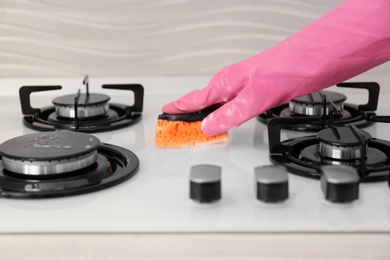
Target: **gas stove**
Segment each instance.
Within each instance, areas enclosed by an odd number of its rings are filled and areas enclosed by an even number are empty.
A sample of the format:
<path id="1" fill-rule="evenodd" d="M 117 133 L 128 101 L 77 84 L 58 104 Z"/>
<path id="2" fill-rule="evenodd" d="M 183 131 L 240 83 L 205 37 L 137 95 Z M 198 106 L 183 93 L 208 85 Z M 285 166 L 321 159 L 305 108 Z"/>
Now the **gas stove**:
<path id="1" fill-rule="evenodd" d="M 0 147 L 1 154 L 0 169 L 0 197 L 7 198 L 46 198 L 59 197 L 82 194 L 107 188 L 125 181 L 133 176 L 139 168 L 139 159 L 134 153 L 121 147 L 105 144 L 101 144 L 99 139 L 91 135 L 66 131 L 52 131 L 54 132 L 28 134 L 5 141 Z"/>
<path id="2" fill-rule="evenodd" d="M 82 94 L 80 88 L 76 93 L 59 96 L 52 100 L 52 106 L 41 108 L 34 108 L 31 106 L 30 95 L 35 92 L 54 90 L 58 90 L 62 88 L 60 85 L 43 86 L 45 85 L 24 86 L 19 89 L 20 102 L 23 115 L 23 123 L 28 127 L 38 131 L 50 131 L 63 129 L 84 132 L 95 132 L 108 131 L 129 126 L 140 120 L 143 107 L 144 90 L 142 85 L 138 84 L 103 84 L 101 89 L 111 89 L 129 91 L 134 95 L 133 101 L 129 99 L 126 103 L 122 104 L 110 103 L 110 96 L 102 93 L 89 93 L 89 78 L 87 74 L 82 82 L 87 90 Z"/>
<path id="3" fill-rule="evenodd" d="M 154 141 L 156 121 L 164 104 L 196 88 L 202 88 L 209 81 L 208 77 L 161 77 L 157 78 L 91 78 L 91 85 L 118 84 L 141 83 L 145 89 L 142 117 L 137 123 L 125 127 L 92 133 L 94 151 L 84 154 L 78 161 L 89 164 L 92 157 L 102 158 L 104 165 L 111 166 L 110 160 L 104 158 L 108 150 L 119 147 L 117 158 L 128 157 L 132 160 L 136 160 L 133 154 L 140 160 L 138 173 L 129 173 L 124 180 L 99 190 L 62 197 L 31 199 L 0 198 L 0 233 L 103 232 L 334 232 L 390 232 L 389 205 L 390 192 L 386 178 L 387 172 L 375 174 L 364 170 L 378 164 L 385 168 L 389 160 L 383 157 L 380 161 L 358 163 L 363 152 L 370 157 L 373 151 L 390 140 L 390 124 L 366 121 L 363 127 L 356 127 L 352 124 L 342 125 L 334 124 L 333 127 L 342 127 L 335 132 L 321 134 L 318 139 L 318 132 L 297 131 L 284 128 L 285 122 L 272 121 L 270 128 L 256 119 L 252 119 L 238 128 L 230 131 L 230 143 L 201 147 L 177 149 L 156 148 Z M 55 133 L 90 135 L 73 129 L 61 129 L 55 132 L 40 131 L 25 124 L 20 109 L 19 89 L 23 86 L 46 86 L 61 85 L 65 96 L 70 93 L 76 97 L 80 83 L 80 78 L 2 79 L 0 91 L 0 118 L 3 122 L 0 126 L 0 143 L 7 145 L 14 137 L 27 136 L 29 141 L 57 137 Z M 329 200 L 323 190 L 334 189 L 333 168 L 318 172 L 316 166 L 306 175 L 299 170 L 312 167 L 313 161 L 322 163 L 329 167 L 340 166 L 355 170 L 347 172 L 352 201 L 342 202 Z M 191 186 L 200 188 L 205 183 L 204 170 L 212 170 L 206 179 L 219 188 L 220 199 L 199 203 L 190 198 L 200 194 L 191 195 Z M 376 108 L 363 110 L 362 114 L 379 115 L 390 115 L 390 106 L 386 102 L 390 97 L 390 90 L 385 88 L 390 82 L 389 77 L 375 77 L 376 81 L 382 86 Z M 256 185 L 266 185 L 270 183 L 277 184 L 284 197 L 281 201 L 258 200 L 268 194 L 257 194 Z M 367 93 L 335 86 L 325 90 L 344 94 L 352 104 L 367 104 Z M 58 97 L 57 91 L 45 91 L 33 94 L 31 107 L 44 107 Z M 331 146 L 327 141 L 333 140 L 335 133 L 352 139 L 358 147 L 349 152 Z M 34 183 L 24 183 L 25 191 L 34 192 L 37 176 L 33 177 L 36 167 L 25 168 L 16 163 L 17 176 L 30 175 L 26 178 Z M 104 89 L 104 93 L 119 104 L 128 104 L 129 97 L 112 89 Z M 297 152 L 289 146 L 302 140 L 309 152 Z M 64 177 L 64 172 L 37 178 L 51 181 Z M 361 76 L 352 80 L 361 82 L 372 81 L 372 77 Z M 262 174 L 263 169 L 272 169 L 274 179 Z M 367 182 L 356 182 L 356 175 L 367 177 Z M 322 125 L 321 119 L 313 118 L 314 124 Z M 2 153 L 12 158 L 12 149 Z M 38 167 L 39 171 L 45 173 L 47 167 Z M 85 167 L 90 168 L 100 164 L 95 162 Z M 294 161 L 286 163 L 286 154 Z M 293 166 L 298 160 L 304 167 Z M 120 165 L 126 167 L 125 161 L 118 160 Z M 56 104 L 52 105 L 50 113 L 54 113 Z M 337 157 L 329 161 L 329 154 Z M 6 168 L 2 174 L 10 174 Z M 312 152 L 312 146 L 319 149 Z M 288 126 L 292 126 L 293 122 L 288 121 Z M 319 155 L 320 151 L 328 156 Z M 295 116 L 287 120 L 296 120 Z M 215 185 L 217 179 L 220 185 Z M 284 174 L 284 167 L 288 173 Z M 367 148 L 364 152 L 361 147 Z"/>
<path id="4" fill-rule="evenodd" d="M 312 178 L 320 178 L 322 175 L 322 168 L 328 165 L 332 165 L 336 166 L 340 165 L 349 166 L 357 171 L 361 182 L 386 181 L 389 179 L 390 169 L 390 141 L 374 138 L 367 132 L 359 129 L 353 124 L 346 126 L 331 126 L 320 131 L 315 135 L 289 139 L 281 142 L 280 137 L 281 128 L 285 125 L 295 125 L 307 122 L 307 118 L 300 118 L 281 118 L 270 121 L 268 125 L 270 158 L 273 163 L 278 164 L 285 165 L 290 173 Z M 383 116 L 378 119 L 373 116 L 372 121 L 378 120 L 383 120 Z"/>
<path id="5" fill-rule="evenodd" d="M 318 120 L 304 121 L 300 124 L 285 124 L 283 128 L 301 131 L 318 131 L 325 128 L 330 123 L 336 126 L 341 126 L 353 124 L 360 128 L 368 126 L 371 122 L 369 118 L 374 115 L 378 105 L 380 87 L 377 82 L 344 82 L 337 85 L 338 88 L 363 89 L 367 90 L 368 95 L 366 104 L 352 104 L 346 102 L 347 96 L 340 92 L 330 91 L 319 91 L 294 99 L 287 103 L 279 105 L 257 116 L 258 120 L 263 123 L 268 123 L 271 119 L 278 118 L 284 118 L 305 117 L 308 119 L 315 117 L 322 117 L 322 120 Z M 332 117 L 333 121 L 329 122 L 330 111 L 336 110 L 338 113 Z"/>

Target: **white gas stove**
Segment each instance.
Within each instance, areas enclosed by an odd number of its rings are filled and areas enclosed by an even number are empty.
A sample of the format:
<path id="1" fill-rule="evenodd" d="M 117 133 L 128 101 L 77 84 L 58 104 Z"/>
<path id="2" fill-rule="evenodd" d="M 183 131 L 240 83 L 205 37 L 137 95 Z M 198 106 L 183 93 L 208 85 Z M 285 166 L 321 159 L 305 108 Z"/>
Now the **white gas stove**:
<path id="1" fill-rule="evenodd" d="M 260 202 L 256 197 L 255 167 L 270 165 L 267 126 L 257 119 L 252 119 L 238 128 L 230 131 L 230 142 L 225 144 L 176 149 L 156 148 L 154 138 L 156 121 L 163 105 L 194 89 L 205 87 L 209 79 L 205 77 L 159 78 L 96 78 L 90 77 L 90 92 L 102 92 L 108 94 L 113 102 L 127 104 L 133 97 L 113 89 L 101 89 L 101 85 L 108 84 L 141 83 L 145 90 L 142 118 L 139 122 L 117 130 L 93 133 L 101 142 L 122 147 L 131 151 L 139 158 L 140 166 L 135 176 L 115 186 L 85 194 L 57 198 L 25 199 L 0 198 L 0 233 L 52 233 L 57 232 L 68 233 L 135 232 L 335 232 L 354 232 L 359 231 L 386 232 L 390 231 L 390 192 L 387 181 L 359 183 L 359 198 L 350 203 L 333 203 L 326 200 L 319 180 L 288 173 L 289 198 L 281 203 L 270 203 Z M 18 92 L 20 87 L 28 85 L 61 85 L 63 89 L 31 94 L 31 107 L 47 107 L 56 96 L 76 93 L 78 89 L 83 90 L 82 78 L 27 78 L 25 79 L 0 79 L 0 144 L 14 137 L 39 132 L 24 126 Z M 216 203 L 206 205 L 193 202 L 189 197 L 190 170 L 192 166 L 206 164 L 221 166 L 221 199 Z M 363 75 L 351 81 L 376 81 L 381 85 L 377 115 L 390 115 L 390 106 L 388 102 L 390 95 L 390 77 L 367 77 Z M 367 102 L 367 92 L 333 87 L 329 90 L 345 93 L 348 102 L 363 104 Z M 375 123 L 363 129 L 374 137 L 390 140 L 390 124 Z M 282 140 L 316 134 L 283 129 L 281 135 Z"/>

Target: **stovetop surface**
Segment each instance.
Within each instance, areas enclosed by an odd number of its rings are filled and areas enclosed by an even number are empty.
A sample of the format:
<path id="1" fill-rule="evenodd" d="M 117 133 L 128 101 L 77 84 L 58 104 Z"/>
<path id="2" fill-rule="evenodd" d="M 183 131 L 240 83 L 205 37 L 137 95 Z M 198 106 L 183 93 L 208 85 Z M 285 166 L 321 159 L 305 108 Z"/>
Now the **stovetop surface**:
<path id="1" fill-rule="evenodd" d="M 157 117 L 165 103 L 175 99 L 193 89 L 201 88 L 208 83 L 208 77 L 127 78 L 94 78 L 90 77 L 90 92 L 100 92 L 111 96 L 111 101 L 118 103 L 129 102 L 130 97 L 117 90 L 104 90 L 99 87 L 106 83 L 141 83 L 145 89 L 144 111 L 140 122 L 127 128 L 101 133 L 94 133 L 102 142 L 121 146 L 134 152 L 140 158 L 140 169 L 135 177 L 117 186 L 104 190 L 88 194 L 61 198 L 28 200 L 0 199 L 0 233 L 103 232 L 358 232 L 372 231 L 377 232 L 390 231 L 390 192 L 387 182 L 371 183 L 360 184 L 360 199 L 351 204 L 333 204 L 325 201 L 319 181 L 289 174 L 289 186 L 290 198 L 284 203 L 272 205 L 258 203 L 255 197 L 254 167 L 270 165 L 268 147 L 267 127 L 254 118 L 238 128 L 230 131 L 230 142 L 226 144 L 191 148 L 169 149 L 157 148 L 154 143 L 154 136 Z M 23 126 L 18 94 L 18 90 L 21 85 L 42 84 L 61 84 L 64 88 L 59 91 L 51 91 L 31 95 L 32 104 L 38 107 L 50 106 L 53 98 L 60 95 L 75 93 L 81 87 L 81 78 L 38 79 L 0 79 L 0 143 L 17 136 L 37 132 Z M 206 207 L 197 205 L 189 199 L 189 176 L 191 166 L 199 164 L 214 164 L 222 167 L 222 199 L 218 204 Z M 390 95 L 390 77 L 367 77 L 363 75 L 355 80 L 377 81 L 381 86 L 378 115 L 390 115 L 390 106 L 388 102 Z M 378 123 L 365 129 L 373 136 L 390 140 L 390 125 Z M 347 102 L 364 103 L 367 94 L 355 90 L 330 88 L 347 95 Z M 282 130 L 282 139 L 314 134 Z"/>

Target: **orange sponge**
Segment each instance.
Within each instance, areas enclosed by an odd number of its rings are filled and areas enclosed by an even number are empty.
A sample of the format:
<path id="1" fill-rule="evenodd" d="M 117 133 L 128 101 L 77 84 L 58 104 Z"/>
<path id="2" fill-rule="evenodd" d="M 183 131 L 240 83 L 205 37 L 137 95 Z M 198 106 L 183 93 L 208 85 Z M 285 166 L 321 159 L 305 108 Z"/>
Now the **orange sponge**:
<path id="1" fill-rule="evenodd" d="M 226 142 L 230 139 L 227 132 L 222 133 L 214 136 L 208 136 L 203 133 L 200 128 L 201 124 L 201 121 L 192 122 L 178 121 L 160 120 L 160 118 L 157 122 L 156 133 L 155 138 L 157 146 L 164 147 L 173 147 L 194 146 L 217 143 Z"/>
<path id="2" fill-rule="evenodd" d="M 155 140 L 158 147 L 176 147 L 195 146 L 218 143 L 227 142 L 229 139 L 228 133 L 226 132 L 213 136 L 206 136 L 201 130 L 201 123 L 203 119 L 215 109 L 214 107 L 190 114 L 181 114 L 171 115 L 165 114 L 159 115 L 156 128 Z"/>

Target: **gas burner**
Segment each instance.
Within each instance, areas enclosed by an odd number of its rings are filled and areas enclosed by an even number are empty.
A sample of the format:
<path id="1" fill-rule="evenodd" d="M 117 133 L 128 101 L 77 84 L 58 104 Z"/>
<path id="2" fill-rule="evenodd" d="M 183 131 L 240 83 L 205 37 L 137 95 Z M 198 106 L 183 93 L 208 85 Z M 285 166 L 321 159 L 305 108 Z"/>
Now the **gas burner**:
<path id="1" fill-rule="evenodd" d="M 278 165 L 284 165 L 290 173 L 312 178 L 320 178 L 322 174 L 322 167 L 328 165 L 346 165 L 354 167 L 360 175 L 360 179 L 364 182 L 381 181 L 387 180 L 390 172 L 390 141 L 373 138 L 367 132 L 357 128 L 355 125 L 330 127 L 321 131 L 316 135 L 295 138 L 281 141 L 281 129 L 288 125 L 301 125 L 305 123 L 312 123 L 319 122 L 321 118 L 292 117 L 294 118 L 279 118 L 271 120 L 268 125 L 270 159 L 273 164 Z M 390 122 L 390 117 L 372 116 L 372 122 Z"/>
<path id="2" fill-rule="evenodd" d="M 62 96 L 55 98 L 52 102 L 54 105 L 57 116 L 66 118 L 70 118 L 74 119 L 76 117 L 76 113 L 79 119 L 86 119 L 100 116 L 104 116 L 109 110 L 109 106 L 108 102 L 111 98 L 108 96 L 103 94 L 91 93 L 85 94 L 80 94 L 78 101 L 78 107 L 77 112 L 75 109 L 74 103 L 75 95 L 68 95 Z"/>
<path id="3" fill-rule="evenodd" d="M 291 115 L 304 116 L 320 116 L 324 113 L 323 109 L 323 105 L 324 95 L 326 95 L 327 104 L 325 114 L 328 115 L 329 113 L 329 107 L 332 101 L 335 106 L 337 110 L 342 111 L 344 107 L 344 101 L 348 98 L 344 94 L 328 91 L 319 91 L 294 99 L 289 102 L 289 111 L 286 109 L 282 111 L 281 116 L 287 117 Z M 349 112 L 343 116 L 346 117 L 350 117 Z"/>
<path id="4" fill-rule="evenodd" d="M 90 133 L 114 130 L 132 125 L 140 120 L 143 108 L 143 100 L 144 90 L 142 85 L 138 84 L 106 84 L 101 87 L 104 89 L 112 89 L 132 91 L 134 94 L 134 101 L 132 106 L 121 104 L 109 103 L 110 97 L 106 95 L 98 93 L 89 93 L 88 76 L 83 79 L 83 83 L 86 87 L 86 93 L 81 93 L 80 90 L 75 94 L 60 96 L 52 100 L 53 106 L 42 108 L 32 108 L 30 101 L 30 94 L 35 92 L 61 89 L 61 86 L 24 86 L 20 88 L 19 92 L 22 111 L 24 115 L 23 122 L 29 128 L 40 131 L 67 130 Z"/>
<path id="5" fill-rule="evenodd" d="M 347 127 L 334 127 L 322 130 L 316 135 L 319 141 L 319 154 L 323 157 L 340 160 L 354 160 L 362 158 L 361 149 L 362 151 L 362 146 L 361 139 L 364 138 L 365 145 L 371 139 L 371 135 L 365 131 L 361 131 L 361 138 L 357 137 L 354 132 L 352 127 Z"/>
<path id="6" fill-rule="evenodd" d="M 99 139 L 89 134 L 67 131 L 53 131 L 55 132 L 37 133 L 29 134 L 11 139 L 0 145 L 0 197 L 15 198 L 41 198 L 60 197 L 86 193 L 104 189 L 118 184 L 125 181 L 135 175 L 139 167 L 139 159 L 135 154 L 121 147 L 100 143 Z"/>
<path id="7" fill-rule="evenodd" d="M 341 87 L 367 89 L 368 91 L 368 103 L 363 105 L 356 105 L 344 103 L 347 98 L 344 94 L 328 91 L 322 91 L 316 92 L 294 99 L 289 102 L 275 107 L 257 116 L 257 119 L 263 123 L 267 124 L 272 118 L 283 118 L 306 117 L 308 118 L 322 116 L 323 120 L 319 121 L 315 120 L 310 123 L 305 122 L 303 125 L 288 125 L 283 127 L 286 129 L 302 131 L 318 131 L 325 128 L 328 123 L 326 117 L 332 109 L 340 112 L 333 117 L 332 125 L 337 126 L 353 124 L 360 128 L 370 125 L 369 118 L 375 114 L 374 112 L 377 108 L 380 88 L 378 83 L 374 82 L 362 82 L 360 83 L 341 83 L 336 86 Z"/>

